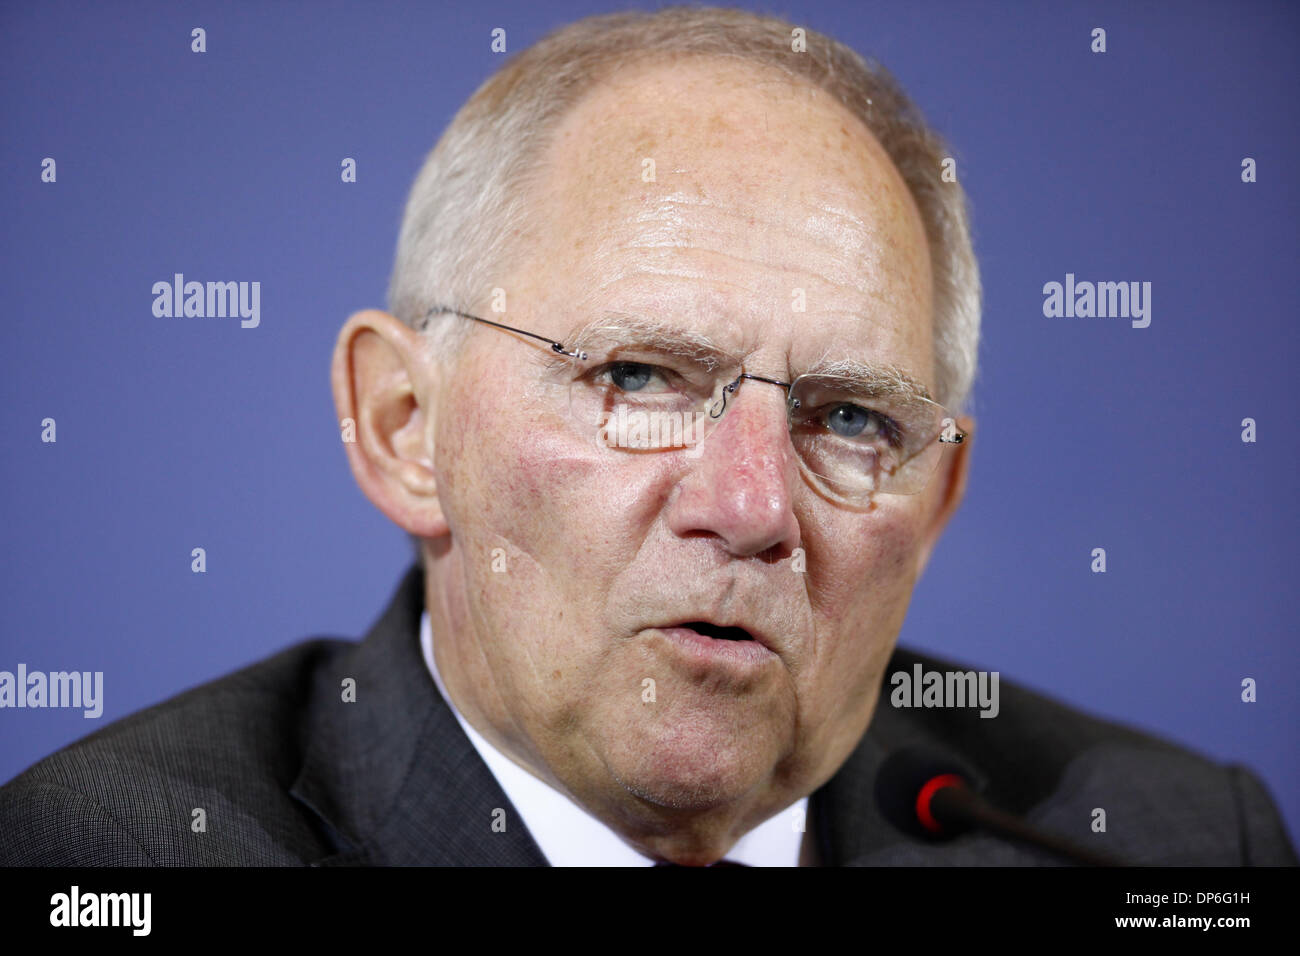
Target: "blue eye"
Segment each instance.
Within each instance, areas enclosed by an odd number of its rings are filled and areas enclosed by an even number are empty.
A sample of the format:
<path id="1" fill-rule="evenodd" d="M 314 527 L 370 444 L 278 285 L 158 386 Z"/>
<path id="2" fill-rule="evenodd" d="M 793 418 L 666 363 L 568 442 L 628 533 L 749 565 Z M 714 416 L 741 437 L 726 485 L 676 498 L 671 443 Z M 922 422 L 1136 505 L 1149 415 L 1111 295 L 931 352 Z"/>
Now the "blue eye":
<path id="1" fill-rule="evenodd" d="M 624 391 L 639 391 L 649 382 L 654 372 L 654 366 L 637 363 L 614 363 L 607 370 L 611 381 L 615 386 Z"/>
<path id="2" fill-rule="evenodd" d="M 873 439 L 882 437 L 891 444 L 897 445 L 900 439 L 898 426 L 892 420 L 878 412 L 853 404 L 839 404 L 830 409 L 826 415 L 825 424 L 832 432 L 841 437 Z"/>
<path id="3" fill-rule="evenodd" d="M 841 404 L 835 407 L 827 416 L 827 423 L 831 430 L 845 437 L 855 437 L 872 422 L 870 414 L 867 410 L 858 406 Z"/>

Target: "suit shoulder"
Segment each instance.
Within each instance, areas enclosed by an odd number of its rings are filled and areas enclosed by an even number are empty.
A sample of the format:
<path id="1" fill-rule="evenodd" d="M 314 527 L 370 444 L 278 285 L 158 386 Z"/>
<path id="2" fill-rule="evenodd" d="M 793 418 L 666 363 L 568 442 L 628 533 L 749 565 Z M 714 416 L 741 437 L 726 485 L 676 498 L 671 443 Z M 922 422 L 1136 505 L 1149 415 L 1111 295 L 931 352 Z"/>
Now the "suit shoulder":
<path id="1" fill-rule="evenodd" d="M 224 865 L 237 863 L 292 864 L 315 849 L 320 838 L 288 792 L 302 761 L 309 704 L 322 673 L 356 644 L 338 639 L 323 638 L 302 642 L 239 670 L 193 688 L 115 722 L 37 762 L 0 789 L 0 831 L 6 834 L 0 865 Z"/>
<path id="2" fill-rule="evenodd" d="M 6 835 L 0 851 L 0 866 L 151 866 L 157 864 L 144 847 L 112 813 L 85 793 L 54 782 L 32 779 L 16 781 L 0 790 L 0 831 Z"/>

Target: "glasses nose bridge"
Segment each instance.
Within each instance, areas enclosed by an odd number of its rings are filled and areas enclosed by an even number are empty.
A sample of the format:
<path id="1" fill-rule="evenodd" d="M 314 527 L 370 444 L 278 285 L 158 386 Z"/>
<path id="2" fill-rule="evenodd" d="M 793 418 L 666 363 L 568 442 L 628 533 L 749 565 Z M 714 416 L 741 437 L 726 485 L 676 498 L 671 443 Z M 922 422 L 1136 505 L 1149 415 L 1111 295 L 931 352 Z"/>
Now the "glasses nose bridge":
<path id="1" fill-rule="evenodd" d="M 745 372 L 742 368 L 737 374 L 730 370 L 720 375 L 721 388 L 715 387 L 722 394 L 715 401 L 721 408 L 716 416 L 709 412 L 704 438 L 689 457 L 698 458 L 712 445 L 719 455 L 716 466 L 725 469 L 734 480 L 731 470 L 738 467 L 749 476 L 745 479 L 752 488 L 763 487 L 771 491 L 778 484 L 786 489 L 785 496 L 791 496 L 801 467 L 799 454 L 793 442 L 789 404 L 789 385 L 785 382 Z M 725 437 L 721 447 L 708 439 L 709 435 L 721 428 L 737 401 L 747 379 L 755 381 L 751 388 L 769 385 L 780 388 L 782 416 L 778 433 L 766 434 L 773 424 L 765 416 L 771 413 L 756 409 L 754 423 L 732 423 L 735 434 Z M 755 461 L 767 463 L 756 469 Z"/>
<path id="2" fill-rule="evenodd" d="M 743 368 L 736 376 L 721 389 L 721 396 L 713 404 L 710 410 L 710 417 L 720 419 L 725 413 L 728 407 L 737 399 L 741 384 L 747 379 L 779 387 L 783 393 L 783 404 L 788 426 L 790 413 L 790 395 L 791 383 L 784 382 L 774 379 L 745 372 Z"/>
<path id="3" fill-rule="evenodd" d="M 793 446 L 793 438 L 791 430 L 791 411 L 789 405 L 790 385 L 782 381 L 746 372 L 742 369 L 738 374 L 732 375 L 720 389 L 721 395 L 715 401 L 708 413 L 709 421 L 707 434 L 720 427 L 739 398 L 740 393 L 746 391 L 742 386 L 746 380 L 753 380 L 756 386 L 775 386 L 781 389 L 782 412 L 783 416 L 781 432 L 786 440 L 784 450 L 795 462 L 800 458 Z M 751 433 L 750 444 L 753 437 Z"/>

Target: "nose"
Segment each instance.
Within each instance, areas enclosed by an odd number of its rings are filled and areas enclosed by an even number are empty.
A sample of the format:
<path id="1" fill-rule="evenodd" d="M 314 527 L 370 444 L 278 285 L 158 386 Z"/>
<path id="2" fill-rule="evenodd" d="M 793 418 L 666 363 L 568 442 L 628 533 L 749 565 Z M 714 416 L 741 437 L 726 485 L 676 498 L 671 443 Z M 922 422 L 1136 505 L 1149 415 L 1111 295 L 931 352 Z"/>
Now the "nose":
<path id="1" fill-rule="evenodd" d="M 763 382 L 747 381 L 728 400 L 722 417 L 713 423 L 695 459 L 687 458 L 689 470 L 678 484 L 675 497 L 671 500 L 668 518 L 671 531 L 682 537 L 705 534 L 715 535 L 730 553 L 738 557 L 763 556 L 778 560 L 788 557 L 800 543 L 800 529 L 793 511 L 793 493 L 799 478 L 798 461 L 790 442 L 783 390 Z"/>

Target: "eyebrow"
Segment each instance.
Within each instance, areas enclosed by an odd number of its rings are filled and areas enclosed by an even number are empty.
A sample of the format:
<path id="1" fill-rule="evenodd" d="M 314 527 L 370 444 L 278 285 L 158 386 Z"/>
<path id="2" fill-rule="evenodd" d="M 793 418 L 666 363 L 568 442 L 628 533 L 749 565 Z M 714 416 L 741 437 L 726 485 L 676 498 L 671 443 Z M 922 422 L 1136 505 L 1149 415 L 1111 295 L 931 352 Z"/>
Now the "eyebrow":
<path id="1" fill-rule="evenodd" d="M 567 348 L 581 350 L 609 339 L 622 344 L 647 348 L 699 362 L 712 370 L 727 364 L 741 366 L 742 358 L 734 352 L 721 346 L 702 333 L 687 329 L 644 315 L 621 312 L 605 312 L 596 318 L 574 329 L 564 341 Z M 827 349 L 823 356 L 801 374 L 815 374 L 839 379 L 849 386 L 872 394 L 915 398 L 934 401 L 923 382 L 899 365 L 846 358 L 831 359 L 832 350 Z M 563 357 L 556 355 L 547 364 L 569 365 Z"/>
<path id="2" fill-rule="evenodd" d="M 804 374 L 814 374 L 841 379 L 852 388 L 865 391 L 873 395 L 917 399 L 931 402 L 935 401 L 924 383 L 900 366 L 892 363 L 863 362 L 851 359 L 841 359 L 833 361 L 821 360 Z"/>
<path id="3" fill-rule="evenodd" d="M 608 339 L 621 344 L 643 347 L 704 363 L 710 370 L 725 364 L 740 364 L 739 356 L 717 344 L 703 334 L 693 330 L 685 329 L 647 316 L 620 312 L 606 312 L 571 333 L 572 349 L 579 350 Z"/>

